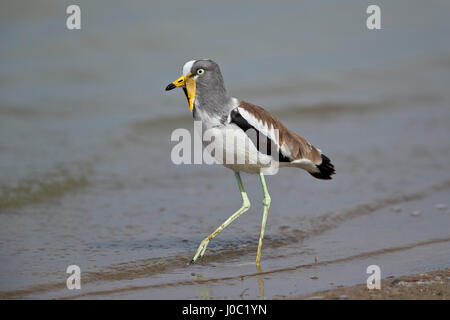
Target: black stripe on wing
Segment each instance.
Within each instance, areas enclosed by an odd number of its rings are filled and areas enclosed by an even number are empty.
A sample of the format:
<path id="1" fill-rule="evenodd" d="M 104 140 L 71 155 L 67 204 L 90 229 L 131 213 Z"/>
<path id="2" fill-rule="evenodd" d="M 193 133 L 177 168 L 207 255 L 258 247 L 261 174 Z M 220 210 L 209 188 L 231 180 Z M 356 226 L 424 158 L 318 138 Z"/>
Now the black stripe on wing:
<path id="1" fill-rule="evenodd" d="M 248 122 L 239 112 L 238 108 L 236 108 L 231 111 L 230 116 L 230 122 L 236 125 L 245 132 L 257 149 L 258 151 L 267 155 L 272 156 L 272 150 L 277 150 L 278 148 L 276 143 L 274 142 L 267 136 L 262 133 Z M 278 152 L 278 162 L 291 162 L 291 160 L 282 154 L 280 150 Z M 266 145 L 264 146 L 263 140 L 261 140 L 261 146 L 260 143 L 260 139 L 267 139 L 266 140 Z"/>

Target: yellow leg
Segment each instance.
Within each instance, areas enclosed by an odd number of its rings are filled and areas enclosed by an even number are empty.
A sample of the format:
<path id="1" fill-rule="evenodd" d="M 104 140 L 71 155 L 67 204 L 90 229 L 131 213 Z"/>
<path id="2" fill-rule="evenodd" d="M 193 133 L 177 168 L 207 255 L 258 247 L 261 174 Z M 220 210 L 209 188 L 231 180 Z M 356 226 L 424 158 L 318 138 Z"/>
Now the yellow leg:
<path id="1" fill-rule="evenodd" d="M 262 223 L 260 234 L 258 247 L 257 254 L 255 262 L 256 262 L 256 265 L 259 265 L 261 256 L 262 244 L 267 218 L 270 206 L 271 200 L 270 196 L 268 192 L 265 180 L 263 173 L 260 173 L 260 178 L 263 189 L 264 195 L 263 203 L 264 209 Z"/>
<path id="2" fill-rule="evenodd" d="M 242 198 L 242 207 L 231 216 L 211 234 L 206 238 L 202 241 L 194 257 L 191 261 L 191 264 L 195 262 L 199 256 L 202 258 L 210 241 L 226 227 L 233 221 L 250 208 L 250 203 L 247 195 L 243 186 L 241 178 L 239 172 L 236 172 L 235 174 L 241 194 Z"/>

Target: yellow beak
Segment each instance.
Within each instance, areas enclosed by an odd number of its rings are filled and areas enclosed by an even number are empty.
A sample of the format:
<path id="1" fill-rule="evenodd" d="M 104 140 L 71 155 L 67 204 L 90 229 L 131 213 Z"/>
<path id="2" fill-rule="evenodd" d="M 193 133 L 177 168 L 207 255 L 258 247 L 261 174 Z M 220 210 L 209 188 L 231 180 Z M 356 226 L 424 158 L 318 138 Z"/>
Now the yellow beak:
<path id="1" fill-rule="evenodd" d="M 173 82 L 166 87 L 166 91 L 172 90 L 173 89 L 177 87 L 181 87 L 182 86 L 186 95 L 191 113 L 193 111 L 195 99 L 196 91 L 196 85 L 195 80 L 192 75 L 192 73 L 190 73 L 185 76 L 183 75 Z"/>

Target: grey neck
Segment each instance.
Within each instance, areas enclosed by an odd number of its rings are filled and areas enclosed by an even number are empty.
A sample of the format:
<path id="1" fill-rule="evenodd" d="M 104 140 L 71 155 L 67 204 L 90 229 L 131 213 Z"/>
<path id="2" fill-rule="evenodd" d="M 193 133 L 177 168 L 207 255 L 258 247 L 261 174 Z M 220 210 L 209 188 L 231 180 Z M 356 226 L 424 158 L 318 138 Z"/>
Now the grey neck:
<path id="1" fill-rule="evenodd" d="M 196 102 L 195 106 L 199 109 L 206 112 L 211 116 L 216 117 L 220 117 L 229 113 L 231 106 L 231 98 L 227 94 L 225 88 L 223 84 L 223 80 L 219 79 L 218 83 L 212 84 L 206 84 L 198 83 L 196 89 Z"/>

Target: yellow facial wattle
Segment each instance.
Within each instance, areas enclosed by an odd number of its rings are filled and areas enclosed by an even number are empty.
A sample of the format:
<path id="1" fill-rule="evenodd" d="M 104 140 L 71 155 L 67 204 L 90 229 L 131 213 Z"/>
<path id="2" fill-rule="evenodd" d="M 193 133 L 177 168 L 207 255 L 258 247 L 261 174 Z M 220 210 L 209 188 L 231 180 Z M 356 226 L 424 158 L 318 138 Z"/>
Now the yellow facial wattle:
<path id="1" fill-rule="evenodd" d="M 173 82 L 172 83 L 175 87 L 179 87 L 184 86 L 187 97 L 188 102 L 190 110 L 192 113 L 194 107 L 196 92 L 196 83 L 194 78 L 190 72 L 187 76 L 183 75 Z"/>
<path id="2" fill-rule="evenodd" d="M 195 101 L 196 93 L 196 83 L 194 78 L 192 77 L 187 77 L 185 83 L 186 81 L 186 87 L 188 98 L 189 107 L 191 112 L 193 111 Z"/>

